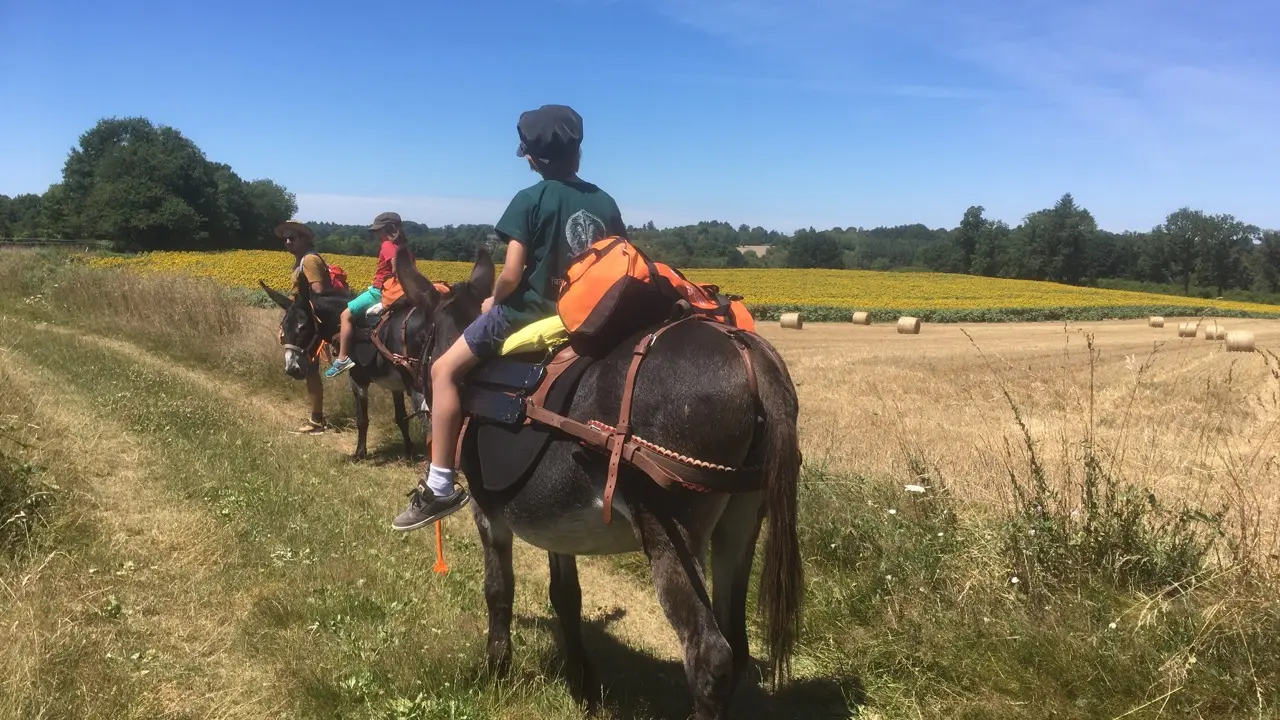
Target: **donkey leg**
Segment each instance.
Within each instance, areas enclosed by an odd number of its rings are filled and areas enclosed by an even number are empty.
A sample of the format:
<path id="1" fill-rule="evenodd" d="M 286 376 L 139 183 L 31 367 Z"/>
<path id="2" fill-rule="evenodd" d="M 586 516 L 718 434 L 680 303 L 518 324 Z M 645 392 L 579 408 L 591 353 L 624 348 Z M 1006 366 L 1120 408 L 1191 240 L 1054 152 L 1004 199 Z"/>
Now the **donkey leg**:
<path id="1" fill-rule="evenodd" d="M 712 533 L 713 607 L 716 620 L 733 651 L 733 662 L 730 689 L 731 695 L 741 681 L 743 672 L 750 660 L 746 615 L 747 598 L 755 547 L 762 521 L 763 495 L 759 492 L 732 496 Z"/>
<path id="2" fill-rule="evenodd" d="M 594 693 L 596 686 L 594 675 L 588 665 L 581 630 L 581 592 L 575 556 L 548 553 L 550 568 L 550 599 L 562 627 L 565 665 L 571 691 L 575 698 L 588 704 L 593 711 L 599 706 Z"/>
<path id="3" fill-rule="evenodd" d="M 505 674 L 511 663 L 511 628 L 515 585 L 512 558 L 513 537 L 510 529 L 503 520 L 486 516 L 477 503 L 472 503 L 473 515 L 484 550 L 484 566 L 485 570 L 484 591 L 489 617 L 487 652 L 488 666 L 491 672 L 500 675 Z"/>
<path id="4" fill-rule="evenodd" d="M 368 425 L 368 385 L 359 383 L 355 378 L 351 376 L 350 383 L 354 398 L 354 405 L 358 435 L 356 449 L 352 457 L 356 460 L 363 460 L 367 455 L 367 449 L 366 445 Z"/>
<path id="5" fill-rule="evenodd" d="M 393 392 L 393 400 L 396 423 L 401 432 L 405 447 L 406 457 L 411 460 L 413 459 L 414 447 L 409 431 L 408 415 L 406 411 L 405 396 L 404 392 Z"/>
<path id="6" fill-rule="evenodd" d="M 641 511 L 637 513 L 644 550 L 649 559 L 658 599 L 684 647 L 684 665 L 688 684 L 694 699 L 695 720 L 724 720 L 728 718 L 734 652 L 716 624 L 703 575 L 701 549 L 672 518 Z"/>

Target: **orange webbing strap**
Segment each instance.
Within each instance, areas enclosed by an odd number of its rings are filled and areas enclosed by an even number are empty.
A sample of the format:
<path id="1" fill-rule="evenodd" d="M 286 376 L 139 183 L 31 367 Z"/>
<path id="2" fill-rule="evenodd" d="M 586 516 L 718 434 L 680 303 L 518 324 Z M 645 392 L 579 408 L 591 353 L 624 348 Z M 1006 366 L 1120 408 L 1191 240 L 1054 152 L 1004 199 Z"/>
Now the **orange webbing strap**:
<path id="1" fill-rule="evenodd" d="M 437 557 L 434 569 L 435 574 L 447 574 L 449 569 L 445 561 L 443 553 L 443 545 L 441 521 L 437 519 L 436 524 L 436 547 Z"/>
<path id="2" fill-rule="evenodd" d="M 435 522 L 436 530 L 436 550 L 437 556 L 433 571 L 437 574 L 447 574 L 449 569 L 444 557 L 441 521 Z M 455 466 L 460 462 L 462 443 L 470 419 L 465 417 L 460 432 L 455 457 Z M 428 465 L 430 463 L 431 447 L 431 441 L 429 437 L 425 444 Z"/>

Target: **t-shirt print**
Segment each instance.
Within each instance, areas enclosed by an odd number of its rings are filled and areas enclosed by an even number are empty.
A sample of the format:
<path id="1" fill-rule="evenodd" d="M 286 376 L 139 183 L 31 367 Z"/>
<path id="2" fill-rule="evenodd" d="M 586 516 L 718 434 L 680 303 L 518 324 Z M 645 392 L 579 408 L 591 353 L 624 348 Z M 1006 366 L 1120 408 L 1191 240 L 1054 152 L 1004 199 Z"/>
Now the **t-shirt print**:
<path id="1" fill-rule="evenodd" d="M 588 249 L 590 245 L 606 236 L 606 226 L 599 218 L 584 210 L 580 210 L 569 217 L 566 224 L 565 233 L 570 252 L 570 259 L 576 258 Z"/>

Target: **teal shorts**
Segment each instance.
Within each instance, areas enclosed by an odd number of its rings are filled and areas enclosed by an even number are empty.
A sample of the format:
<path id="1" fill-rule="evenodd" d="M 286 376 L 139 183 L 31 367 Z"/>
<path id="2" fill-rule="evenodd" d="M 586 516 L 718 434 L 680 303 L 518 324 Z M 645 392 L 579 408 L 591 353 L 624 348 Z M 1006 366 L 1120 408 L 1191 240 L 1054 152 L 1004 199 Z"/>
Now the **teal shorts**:
<path id="1" fill-rule="evenodd" d="M 365 315 L 374 305 L 381 302 L 381 290 L 371 286 L 349 302 L 347 307 L 353 317 L 357 317 Z"/>

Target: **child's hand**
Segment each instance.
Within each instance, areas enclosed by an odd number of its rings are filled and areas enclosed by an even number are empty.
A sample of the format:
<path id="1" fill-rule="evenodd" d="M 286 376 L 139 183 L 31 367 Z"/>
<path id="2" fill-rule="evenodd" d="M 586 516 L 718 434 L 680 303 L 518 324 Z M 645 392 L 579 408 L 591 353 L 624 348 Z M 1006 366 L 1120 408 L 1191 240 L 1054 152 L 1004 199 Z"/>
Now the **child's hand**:
<path id="1" fill-rule="evenodd" d="M 494 299 L 491 295 L 482 302 L 481 313 L 483 314 L 489 312 L 492 308 L 494 304 Z"/>

